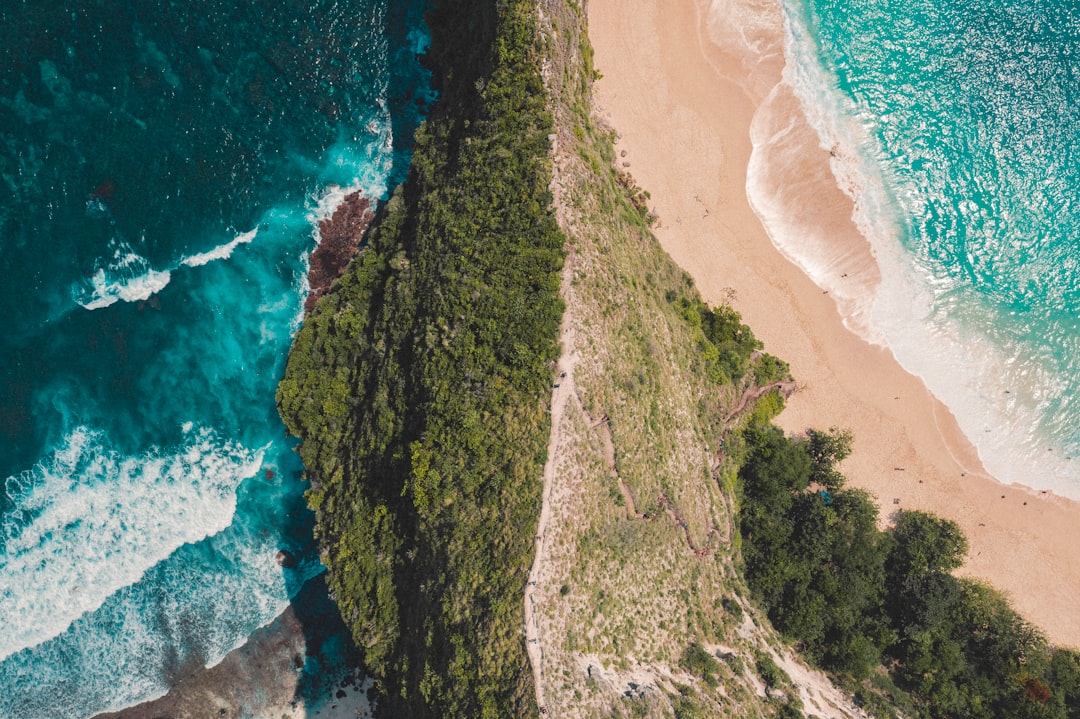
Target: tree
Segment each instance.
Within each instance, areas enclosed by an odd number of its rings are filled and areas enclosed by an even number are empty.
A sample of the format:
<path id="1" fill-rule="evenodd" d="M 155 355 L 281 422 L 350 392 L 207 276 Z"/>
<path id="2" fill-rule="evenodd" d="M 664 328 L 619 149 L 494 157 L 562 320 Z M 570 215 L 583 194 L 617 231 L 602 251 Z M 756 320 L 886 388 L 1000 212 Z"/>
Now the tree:
<path id="1" fill-rule="evenodd" d="M 853 438 L 851 431 L 832 427 L 827 432 L 813 429 L 807 430 L 806 450 L 811 459 L 811 481 L 824 487 L 831 492 L 840 489 L 845 482 L 845 478 L 836 466 L 850 455 Z"/>
<path id="2" fill-rule="evenodd" d="M 935 572 L 949 572 L 961 566 L 968 549 L 967 541 L 958 525 L 954 522 L 921 511 L 906 511 L 901 514 L 893 533 L 895 543 L 889 559 L 893 575 L 923 575 Z"/>
<path id="3" fill-rule="evenodd" d="M 957 599 L 958 591 L 956 580 L 948 573 L 961 566 L 968 547 L 967 542 L 958 524 L 921 511 L 908 511 L 902 513 L 892 533 L 893 541 L 887 564 L 887 584 L 890 600 L 889 612 L 893 616 L 895 625 L 910 628 L 929 629 L 942 622 Z"/>

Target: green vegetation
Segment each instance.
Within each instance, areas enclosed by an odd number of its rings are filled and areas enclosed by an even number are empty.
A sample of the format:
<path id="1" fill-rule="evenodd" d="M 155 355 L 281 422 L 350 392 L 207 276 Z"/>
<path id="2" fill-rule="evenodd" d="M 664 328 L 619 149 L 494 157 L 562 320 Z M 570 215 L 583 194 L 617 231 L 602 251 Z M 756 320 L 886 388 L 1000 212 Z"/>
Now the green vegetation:
<path id="1" fill-rule="evenodd" d="M 550 418 L 547 410 L 562 304 L 558 296 L 564 241 L 550 212 L 548 137 L 553 127 L 540 77 L 534 4 L 512 0 L 479 3 L 445 0 L 430 15 L 433 60 L 441 73 L 441 101 L 419 131 L 410 178 L 385 207 L 366 248 L 306 320 L 297 337 L 278 394 L 279 409 L 290 431 L 303 439 L 299 449 L 312 483 L 309 494 L 333 594 L 382 692 L 380 710 L 393 717 L 499 717 L 537 714 L 520 621 L 524 579 L 531 561 Z"/>
<path id="2" fill-rule="evenodd" d="M 742 323 L 739 313 L 727 306 L 709 308 L 695 292 L 689 296 L 678 296 L 673 290 L 666 295 L 668 300 L 675 303 L 680 315 L 694 330 L 694 341 L 704 363 L 708 379 L 720 384 L 729 384 L 741 380 L 749 367 L 753 352 L 762 348 L 763 344 L 755 338 L 749 327 Z M 770 375 L 777 374 L 776 380 L 787 376 L 788 369 L 786 364 L 766 354 L 767 362 L 759 364 L 767 368 Z"/>
<path id="3" fill-rule="evenodd" d="M 672 703 L 673 712 L 675 719 L 706 719 L 709 715 L 705 709 L 695 700 L 687 696 L 678 696 Z"/>
<path id="4" fill-rule="evenodd" d="M 773 691 L 766 715 L 800 716 L 789 680 L 766 652 L 744 650 L 719 662 L 700 643 L 715 640 L 743 617 L 728 552 L 741 550 L 749 587 L 776 627 L 882 714 L 897 706 L 909 717 L 1080 717 L 1080 655 L 1052 648 L 990 588 L 951 576 L 967 548 L 956 525 L 921 513 L 905 513 L 891 533 L 877 531 L 875 506 L 865 493 L 847 488 L 837 466 L 850 451 L 851 436 L 834 430 L 792 440 L 767 423 L 784 404 L 779 392 L 766 393 L 744 414 L 745 430 L 724 435 L 722 453 L 713 447 L 743 389 L 788 378 L 788 366 L 767 354 L 733 309 L 707 307 L 649 234 L 648 195 L 615 169 L 610 133 L 592 124 L 588 104 L 591 53 L 584 35 L 552 33 L 546 43 L 578 43 L 584 68 L 553 67 L 557 106 L 572 112 L 554 129 L 539 71 L 541 55 L 535 5 L 518 0 L 440 0 L 429 19 L 442 99 L 418 133 L 411 177 L 384 207 L 366 249 L 312 312 L 298 335 L 277 397 L 281 414 L 300 443 L 332 592 L 382 693 L 378 709 L 387 716 L 471 717 L 537 716 L 522 628 L 523 585 L 532 557 L 550 418 L 547 407 L 563 306 L 558 293 L 565 242 L 551 214 L 549 134 L 564 129 L 581 166 L 565 185 L 563 208 L 578 220 L 573 278 L 580 358 L 575 373 L 580 403 L 569 410 L 581 433 L 570 446 L 583 478 L 562 544 L 567 569 L 549 606 L 566 639 L 545 644 L 545 660 L 563 668 L 547 688 L 548 696 L 593 702 L 597 683 L 575 685 L 577 654 L 586 651 L 625 671 L 629 660 L 678 662 L 695 683 L 670 698 L 675 717 L 708 717 L 722 694 L 726 711 L 760 716 L 761 706 L 742 684 L 752 667 Z M 738 486 L 740 533 L 731 531 L 730 489 Z M 626 705 L 642 715 L 661 710 L 650 700 Z"/>
<path id="5" fill-rule="evenodd" d="M 755 652 L 755 664 L 758 675 L 768 688 L 781 688 L 790 684 L 790 680 L 768 653 L 759 650 Z"/>
<path id="6" fill-rule="evenodd" d="M 865 492 L 846 488 L 836 464 L 849 454 L 851 437 L 842 432 L 811 432 L 807 438 L 789 439 L 777 428 L 756 421 L 743 430 L 748 453 L 740 471 L 742 509 L 740 517 L 746 578 L 754 596 L 780 631 L 801 645 L 810 659 L 856 684 L 870 705 L 888 714 L 879 692 L 889 692 L 892 706 L 902 706 L 907 716 L 994 718 L 1080 718 L 1080 654 L 1051 647 L 1039 632 L 1020 618 L 999 593 L 978 582 L 954 577 L 949 572 L 961 565 L 968 543 L 955 523 L 920 512 L 904 512 L 890 533 L 876 530 L 877 509 Z"/>
<path id="7" fill-rule="evenodd" d="M 694 643 L 688 646 L 680 659 L 679 666 L 691 674 L 702 680 L 709 686 L 714 687 L 719 684 L 717 677 L 721 672 L 721 666 L 713 655 L 698 644 Z"/>

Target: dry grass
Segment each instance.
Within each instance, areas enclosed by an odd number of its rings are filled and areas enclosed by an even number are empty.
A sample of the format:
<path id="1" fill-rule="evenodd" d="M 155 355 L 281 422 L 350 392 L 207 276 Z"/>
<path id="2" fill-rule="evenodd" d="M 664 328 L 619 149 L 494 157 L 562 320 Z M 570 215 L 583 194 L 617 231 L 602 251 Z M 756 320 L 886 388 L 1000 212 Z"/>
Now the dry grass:
<path id="1" fill-rule="evenodd" d="M 685 274 L 664 254 L 650 233 L 639 190 L 613 167 L 611 134 L 590 118 L 577 78 L 589 75 L 580 39 L 581 14 L 556 1 L 542 4 L 556 61 L 546 69 L 557 121 L 555 193 L 559 219 L 571 242 L 566 298 L 573 339 L 572 354 L 572 396 L 559 428 L 559 442 L 549 462 L 556 462 L 543 560 L 534 596 L 541 623 L 542 677 L 547 712 L 555 716 L 671 716 L 680 689 L 709 714 L 756 716 L 769 714 L 772 708 L 728 668 L 715 688 L 679 668 L 679 659 L 691 640 L 750 646 L 724 617 L 721 601 L 735 589 L 730 550 L 721 540 L 730 539 L 730 506 L 713 473 L 717 439 L 701 408 L 732 400 L 704 382 L 690 329 L 666 297 L 671 292 L 695 292 Z M 712 536 L 711 552 L 695 554 Z"/>
<path id="2" fill-rule="evenodd" d="M 538 618 L 542 692 L 548 715 L 560 717 L 674 716 L 678 705 L 687 716 L 772 717 L 793 686 L 769 699 L 755 668 L 755 652 L 770 651 L 787 667 L 787 654 L 767 649 L 779 641 L 739 596 L 744 592 L 735 567 L 731 459 L 717 461 L 724 411 L 735 406 L 744 387 L 719 388 L 707 382 L 690 326 L 678 315 L 670 297 L 697 293 L 688 277 L 662 250 L 649 231 L 647 196 L 614 162 L 612 130 L 602 127 L 590 110 L 587 81 L 593 74 L 581 10 L 570 0 L 546 0 L 540 4 L 551 57 L 544 71 L 556 120 L 553 191 L 558 219 L 570 243 L 563 294 L 567 304 L 562 367 L 570 369 L 557 392 L 572 392 L 556 428 L 549 513 L 533 597 Z M 724 656 L 709 682 L 680 668 L 680 657 L 694 641 Z"/>

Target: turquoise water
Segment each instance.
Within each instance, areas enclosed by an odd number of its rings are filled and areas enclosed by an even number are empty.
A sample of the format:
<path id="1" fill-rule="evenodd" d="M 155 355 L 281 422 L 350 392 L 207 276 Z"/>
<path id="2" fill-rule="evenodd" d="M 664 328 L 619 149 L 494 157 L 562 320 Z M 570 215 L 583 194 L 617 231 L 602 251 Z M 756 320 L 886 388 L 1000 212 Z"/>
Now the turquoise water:
<path id="1" fill-rule="evenodd" d="M 793 85 L 825 147 L 834 148 L 833 170 L 854 184 L 860 224 L 870 241 L 884 280 L 869 301 L 871 330 L 952 409 L 990 471 L 1000 478 L 1080 497 L 1080 8 L 1075 3 L 1008 0 L 844 0 L 790 0 L 785 3 L 789 84 Z"/>
<path id="2" fill-rule="evenodd" d="M 274 409 L 274 392 L 306 293 L 306 264 L 316 223 L 350 187 L 379 198 L 405 174 L 413 131 L 429 99 L 429 77 L 418 61 L 427 44 L 420 1 L 389 8 L 381 1 L 235 4 L 205 1 L 161 4 L 82 2 L 62 8 L 45 3 L 4 2 L 0 45 L 0 466 L 0 717 L 86 716 L 159 695 L 191 668 L 214 662 L 279 613 L 306 580 L 320 571 L 297 461 Z M 299 558 L 295 568 L 283 569 L 275 559 L 282 548 Z"/>

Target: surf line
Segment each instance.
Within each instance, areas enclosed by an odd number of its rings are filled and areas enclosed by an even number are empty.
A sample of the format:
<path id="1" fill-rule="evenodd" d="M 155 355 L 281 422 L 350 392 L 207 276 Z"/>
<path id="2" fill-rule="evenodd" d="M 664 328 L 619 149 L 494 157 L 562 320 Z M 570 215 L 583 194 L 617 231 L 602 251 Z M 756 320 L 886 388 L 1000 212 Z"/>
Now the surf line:
<path id="1" fill-rule="evenodd" d="M 132 302 L 141 302 L 149 300 L 168 285 L 171 280 L 171 273 L 182 267 L 199 267 L 214 261 L 229 258 L 238 246 L 252 242 L 258 233 L 258 227 L 208 251 L 181 258 L 179 262 L 163 270 L 153 269 L 148 260 L 140 255 L 126 242 L 121 242 L 114 254 L 113 261 L 97 267 L 96 271 L 89 275 L 86 282 L 79 283 L 73 291 L 77 303 L 88 310 L 102 309 L 119 301 Z"/>

